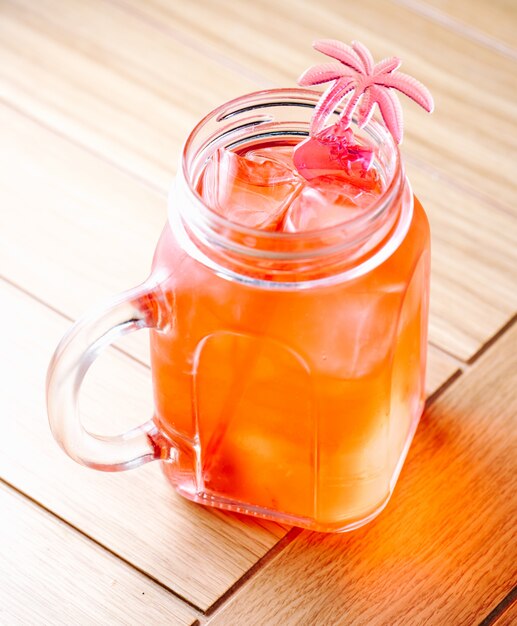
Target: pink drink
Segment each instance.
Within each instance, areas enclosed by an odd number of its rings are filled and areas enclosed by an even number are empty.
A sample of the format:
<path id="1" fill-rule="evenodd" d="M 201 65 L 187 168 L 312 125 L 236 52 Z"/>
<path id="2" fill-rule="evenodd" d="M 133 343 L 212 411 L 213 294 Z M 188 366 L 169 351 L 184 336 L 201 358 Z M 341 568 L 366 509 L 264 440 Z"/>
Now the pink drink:
<path id="1" fill-rule="evenodd" d="M 423 406 L 427 307 L 429 272 L 429 235 L 426 216 L 417 201 L 408 235 L 390 258 L 359 279 L 313 291 L 263 291 L 220 278 L 182 253 L 167 229 L 155 255 L 163 267 L 182 265 L 182 273 L 174 278 L 175 332 L 152 334 L 152 357 L 157 414 L 161 428 L 175 440 L 198 441 L 197 457 L 187 443 L 177 466 L 166 467 L 179 492 L 193 499 L 274 517 L 276 510 L 295 523 L 319 530 L 351 528 L 378 512 L 387 500 Z M 237 223 L 269 232 L 293 233 L 330 230 L 338 224 L 352 224 L 370 209 L 384 191 L 384 181 L 374 168 L 369 172 L 324 171 L 308 182 L 297 174 L 292 163 L 293 144 L 263 144 L 238 153 L 220 149 L 206 164 L 197 188 L 205 201 L 215 212 Z M 382 244 L 392 225 L 388 222 L 374 231 L 366 242 L 350 249 L 350 255 L 373 254 Z M 261 266 L 258 260 L 253 279 L 271 280 L 270 262 Z M 192 384 L 186 363 L 179 356 L 195 354 Z M 317 275 L 321 278 L 332 271 L 323 263 Z M 303 268 L 289 280 L 303 280 L 306 272 Z"/>

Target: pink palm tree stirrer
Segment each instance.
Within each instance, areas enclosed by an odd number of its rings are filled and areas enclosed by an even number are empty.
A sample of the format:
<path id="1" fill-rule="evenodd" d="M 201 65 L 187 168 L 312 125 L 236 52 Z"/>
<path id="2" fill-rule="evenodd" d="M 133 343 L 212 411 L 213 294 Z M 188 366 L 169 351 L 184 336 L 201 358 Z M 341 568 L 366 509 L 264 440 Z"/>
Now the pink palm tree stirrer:
<path id="1" fill-rule="evenodd" d="M 371 165 L 374 156 L 371 150 L 354 142 L 353 132 L 350 127 L 354 113 L 359 105 L 356 117 L 358 127 L 364 127 L 370 119 L 377 104 L 385 124 L 397 143 L 401 142 L 403 134 L 402 110 L 394 89 L 404 93 L 430 113 L 434 107 L 433 99 L 428 89 L 413 77 L 398 71 L 402 61 L 396 57 L 387 58 L 375 64 L 369 50 L 360 42 L 353 42 L 351 46 L 336 40 L 323 39 L 314 42 L 313 48 L 337 60 L 340 64 L 324 63 L 313 66 L 303 73 L 297 82 L 302 86 L 309 86 L 332 82 L 317 104 L 312 118 L 309 138 L 297 146 L 294 155 L 294 163 L 299 173 L 307 179 L 317 176 L 323 171 L 342 169 L 348 170 L 353 163 L 359 163 L 366 172 Z M 340 113 L 337 123 L 325 128 L 325 123 L 348 95 L 348 101 Z"/>

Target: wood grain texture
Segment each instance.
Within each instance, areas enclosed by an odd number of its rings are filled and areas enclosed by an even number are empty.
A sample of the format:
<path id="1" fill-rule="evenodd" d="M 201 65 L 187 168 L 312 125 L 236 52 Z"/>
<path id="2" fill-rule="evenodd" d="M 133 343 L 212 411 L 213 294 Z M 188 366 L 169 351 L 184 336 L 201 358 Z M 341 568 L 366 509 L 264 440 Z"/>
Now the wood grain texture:
<path id="1" fill-rule="evenodd" d="M 234 59 L 263 77 L 264 82 L 271 80 L 280 85 L 292 85 L 302 71 L 323 58 L 309 48 L 314 38 L 326 37 L 349 41 L 356 39 L 364 42 L 378 59 L 395 54 L 404 59 L 403 71 L 422 79 L 435 95 L 436 112 L 431 118 L 411 103 L 403 102 L 406 123 L 405 151 L 431 166 L 444 177 L 455 180 L 512 211 L 517 187 L 512 165 L 517 151 L 515 121 L 516 111 L 515 61 L 499 53 L 440 25 L 401 5 L 383 0 L 363 0 L 359 6 L 350 0 L 291 0 L 279 3 L 274 0 L 262 0 L 237 6 L 232 0 L 203 0 L 199 2 L 155 0 L 142 3 L 137 0 L 119 0 L 119 4 L 127 6 L 159 25 L 182 30 L 227 58 Z"/>
<path id="2" fill-rule="evenodd" d="M 86 3 L 67 2 L 66 10 L 58 11 L 59 0 L 45 0 L 36 6 L 4 4 L 1 25 L 4 36 L 0 43 L 0 59 L 7 70 L 0 72 L 0 88 L 6 101 L 57 132 L 63 134 L 164 193 L 170 183 L 180 149 L 179 142 L 203 107 L 213 106 L 235 93 L 254 89 L 258 85 L 224 67 L 223 75 L 211 75 L 190 50 L 186 63 L 193 64 L 193 78 L 201 87 L 217 79 L 219 87 L 208 99 L 197 99 L 183 88 L 184 72 L 176 69 L 167 78 L 168 99 L 153 67 L 162 67 L 166 59 L 177 59 L 183 48 L 175 41 L 183 30 L 198 38 L 205 37 L 204 29 L 196 34 L 184 22 L 192 8 L 179 20 L 172 5 L 158 12 L 159 0 L 129 8 L 125 0 L 118 7 L 102 0 Z M 516 307 L 517 218 L 495 208 L 483 192 L 465 191 L 463 177 L 452 181 L 424 165 L 418 156 L 409 162 L 412 184 L 430 214 L 434 246 L 433 287 L 430 339 L 436 345 L 467 361 L 509 319 Z M 16 145 L 19 133 L 25 138 L 21 167 L 27 170 L 26 159 L 38 162 L 30 168 L 40 175 L 48 140 L 53 162 L 50 166 L 55 177 L 55 161 L 61 160 L 59 176 L 77 161 L 69 186 L 74 194 L 95 195 L 99 168 L 95 159 L 84 157 L 46 132 L 19 128 L 8 137 Z M 138 189 L 134 201 L 123 178 L 116 172 L 117 199 L 125 198 L 127 212 L 138 217 L 145 211 L 147 224 L 156 233 L 160 227 L 155 205 L 165 217 L 165 202 Z M 250 36 L 245 16 L 227 11 L 213 17 L 211 4 L 202 9 L 222 27 Z M 291 54 L 297 55 L 297 64 L 314 61 L 302 32 L 298 35 L 289 33 Z M 447 123 L 439 118 L 428 119 L 423 112 L 414 111 L 416 118 L 408 121 L 408 128 L 425 126 L 430 136 Z M 248 48 L 239 53 L 228 47 L 237 43 L 212 41 L 214 49 L 251 63 Z M 293 83 L 293 66 L 286 67 L 279 49 L 274 59 L 285 85 Z M 132 54 L 147 41 L 151 53 L 136 64 Z M 152 252 L 134 259 L 142 277 Z M 11 168 L 12 145 L 4 144 L 4 152 Z M 109 25 L 118 36 L 108 39 L 102 34 Z M 134 128 L 134 120 L 147 124 L 148 130 Z M 137 19 L 144 6 L 149 23 Z M 133 247 L 143 249 L 144 243 L 133 237 Z M 68 216 L 71 212 L 65 197 L 57 204 L 66 206 Z M 124 260 L 112 275 L 126 270 Z M 70 59 L 55 71 L 59 58 Z M 146 243 L 153 245 L 157 235 L 147 236 Z M 32 142 L 32 131 L 41 137 L 41 142 Z M 109 255 L 117 264 L 116 248 Z M 158 103 L 153 100 L 158 92 L 163 99 Z M 112 229 L 105 228 L 106 237 L 112 237 Z M 168 140 L 164 143 L 156 139 L 157 134 Z M 8 174 L 8 179 L 14 182 L 16 174 Z M 132 69 L 122 74 L 124 64 Z M 254 63 L 266 62 L 263 55 Z M 103 282 L 112 274 L 104 272 Z M 61 187 L 70 181 L 58 180 Z M 213 28 L 203 20 L 203 28 Z M 152 119 L 144 113 L 153 110 Z M 487 178 L 477 175 L 476 182 Z M 274 71 L 267 65 L 263 71 Z M 112 82 L 112 74 L 120 80 Z M 107 167 L 103 183 L 109 175 Z"/>
<path id="3" fill-rule="evenodd" d="M 2 379 L 11 383 L 0 387 L 0 403 L 7 418 L 0 422 L 0 476 L 70 523 L 202 609 L 209 607 L 285 534 L 285 530 L 277 525 L 226 514 L 192 504 L 177 496 L 162 474 L 158 463 L 153 463 L 134 471 L 115 474 L 96 472 L 75 464 L 59 449 L 49 430 L 44 406 L 44 387 L 46 368 L 54 347 L 69 324 L 62 317 L 1 281 L 0 301 L 9 304 L 0 309 L 0 326 L 9 330 L 2 339 L 2 353 L 10 358 L 2 360 Z M 102 433 L 119 432 L 150 417 L 149 373 L 147 369 L 115 352 L 112 357 L 103 357 L 82 395 L 87 425 Z M 14 377 L 8 374 L 14 371 L 21 374 Z"/>
<path id="4" fill-rule="evenodd" d="M 476 364 L 444 393 L 423 418 L 392 501 L 376 521 L 349 535 L 334 536 L 303 532 L 278 556 L 253 577 L 209 623 L 214 625 L 247 623 L 388 625 L 393 624 L 478 624 L 506 595 L 517 582 L 517 529 L 515 525 L 517 514 L 517 460 L 515 453 L 517 442 L 517 328 L 515 324 Z"/>
<path id="5" fill-rule="evenodd" d="M 517 19 L 517 6 L 514 0 L 493 0 L 489 2 L 477 0 L 398 0 L 410 8 L 420 12 L 429 19 L 434 20 L 443 26 L 448 26 L 486 45 L 490 45 L 499 50 L 513 54 L 517 59 L 517 37 L 516 33 Z"/>
<path id="6" fill-rule="evenodd" d="M 197 615 L 195 611 L 158 585 L 87 539 L 47 512 L 0 483 L 0 500 L 1 522 L 0 545 L 2 564 L 0 568 L 0 623 L 10 626 L 23 626 L 39 624 L 65 625 L 76 624 L 134 624 L 141 623 L 186 625 L 195 623 Z"/>
<path id="7" fill-rule="evenodd" d="M 92 0 L 88 2 L 44 0 L 37 2 L 1 2 L 0 11 L 0 97 L 15 104 L 21 110 L 96 152 L 101 153 L 120 166 L 166 190 L 170 183 L 171 169 L 177 161 L 182 143 L 198 119 L 223 101 L 255 88 L 251 82 L 215 61 L 172 38 L 165 32 L 147 27 L 145 23 L 107 1 Z"/>
<path id="8" fill-rule="evenodd" d="M 166 219 L 166 198 L 126 174 L 5 106 L 0 105 L 0 125 L 3 131 L 0 146 L 0 272 L 50 306 L 56 308 L 70 319 L 74 319 L 98 301 L 141 283 L 148 275 L 155 245 Z M 124 344 L 129 353 L 148 363 L 148 340 L 143 332 L 127 338 Z"/>

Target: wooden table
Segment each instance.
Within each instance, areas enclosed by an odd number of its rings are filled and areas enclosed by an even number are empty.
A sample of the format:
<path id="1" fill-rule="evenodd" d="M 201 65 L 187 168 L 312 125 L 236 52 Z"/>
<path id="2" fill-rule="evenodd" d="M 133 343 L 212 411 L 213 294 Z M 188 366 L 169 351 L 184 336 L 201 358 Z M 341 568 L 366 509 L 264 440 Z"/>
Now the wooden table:
<path id="1" fill-rule="evenodd" d="M 517 6 L 512 0 L 275 1 L 101 0 L 3 0 L 0 4 L 0 239 L 2 366 L 0 441 L 0 624 L 398 624 L 516 624 L 517 326 L 516 112 Z M 48 430 L 44 402 L 44 374 L 53 349 L 74 318 L 97 300 L 144 280 L 166 213 L 166 194 L 178 162 L 182 142 L 199 116 L 234 96 L 273 85 L 292 86 L 298 74 L 318 58 L 309 43 L 318 36 L 363 40 L 378 58 L 398 53 L 404 60 L 404 71 L 423 79 L 436 96 L 436 113 L 431 117 L 404 101 L 407 130 L 403 151 L 412 183 L 429 214 L 434 238 L 428 391 L 429 402 L 395 493 L 385 512 L 371 524 L 347 535 L 320 535 L 204 509 L 182 500 L 168 487 L 156 463 L 122 474 L 100 474 L 76 465 L 59 450 Z M 96 363 L 82 396 L 88 424 L 108 434 L 138 423 L 152 410 L 146 338 L 136 335 Z"/>

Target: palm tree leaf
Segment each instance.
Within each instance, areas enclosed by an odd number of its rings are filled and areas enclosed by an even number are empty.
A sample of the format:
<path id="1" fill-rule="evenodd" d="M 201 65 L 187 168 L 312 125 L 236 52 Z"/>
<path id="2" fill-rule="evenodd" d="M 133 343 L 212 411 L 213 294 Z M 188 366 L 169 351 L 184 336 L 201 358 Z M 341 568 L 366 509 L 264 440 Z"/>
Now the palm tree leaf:
<path id="1" fill-rule="evenodd" d="M 345 96 L 348 93 L 355 88 L 356 81 L 351 78 L 344 78 L 333 84 L 327 89 L 319 100 L 315 108 L 311 123 L 311 132 L 314 136 L 322 129 L 324 124 L 327 119 L 333 112 Z"/>
<path id="2" fill-rule="evenodd" d="M 361 98 L 361 100 L 357 118 L 359 127 L 364 127 L 368 122 L 372 116 L 375 104 L 375 101 L 372 97 L 371 90 L 372 89 L 368 88 Z"/>
<path id="3" fill-rule="evenodd" d="M 323 64 L 314 65 L 303 73 L 298 80 L 298 84 L 302 86 L 317 85 L 347 76 L 352 78 L 355 74 L 355 71 L 342 65 L 339 65 L 335 63 L 321 63 Z"/>
<path id="4" fill-rule="evenodd" d="M 362 74 L 364 73 L 364 69 L 361 60 L 352 47 L 337 40 L 327 39 L 321 39 L 313 42 L 314 49 L 336 59 L 342 63 Z"/>
<path id="5" fill-rule="evenodd" d="M 416 79 L 404 73 L 396 71 L 392 73 L 375 77 L 375 84 L 394 88 L 400 91 L 412 99 L 427 111 L 432 112 L 434 108 L 434 102 L 431 94 L 427 88 Z"/>
<path id="6" fill-rule="evenodd" d="M 382 116 L 388 129 L 397 143 L 401 143 L 403 134 L 403 124 L 402 111 L 399 100 L 393 92 L 376 85 L 371 85 L 370 90 L 372 99 L 378 104 Z"/>
<path id="7" fill-rule="evenodd" d="M 352 41 L 352 47 L 355 52 L 360 59 L 364 67 L 365 73 L 370 74 L 372 70 L 374 65 L 374 61 L 372 56 L 369 50 L 361 43 L 357 41 Z"/>
<path id="8" fill-rule="evenodd" d="M 373 74 L 375 75 L 383 73 L 388 73 L 398 69 L 402 62 L 398 57 L 389 57 L 391 58 L 386 58 L 382 60 L 375 65 L 373 70 Z"/>

